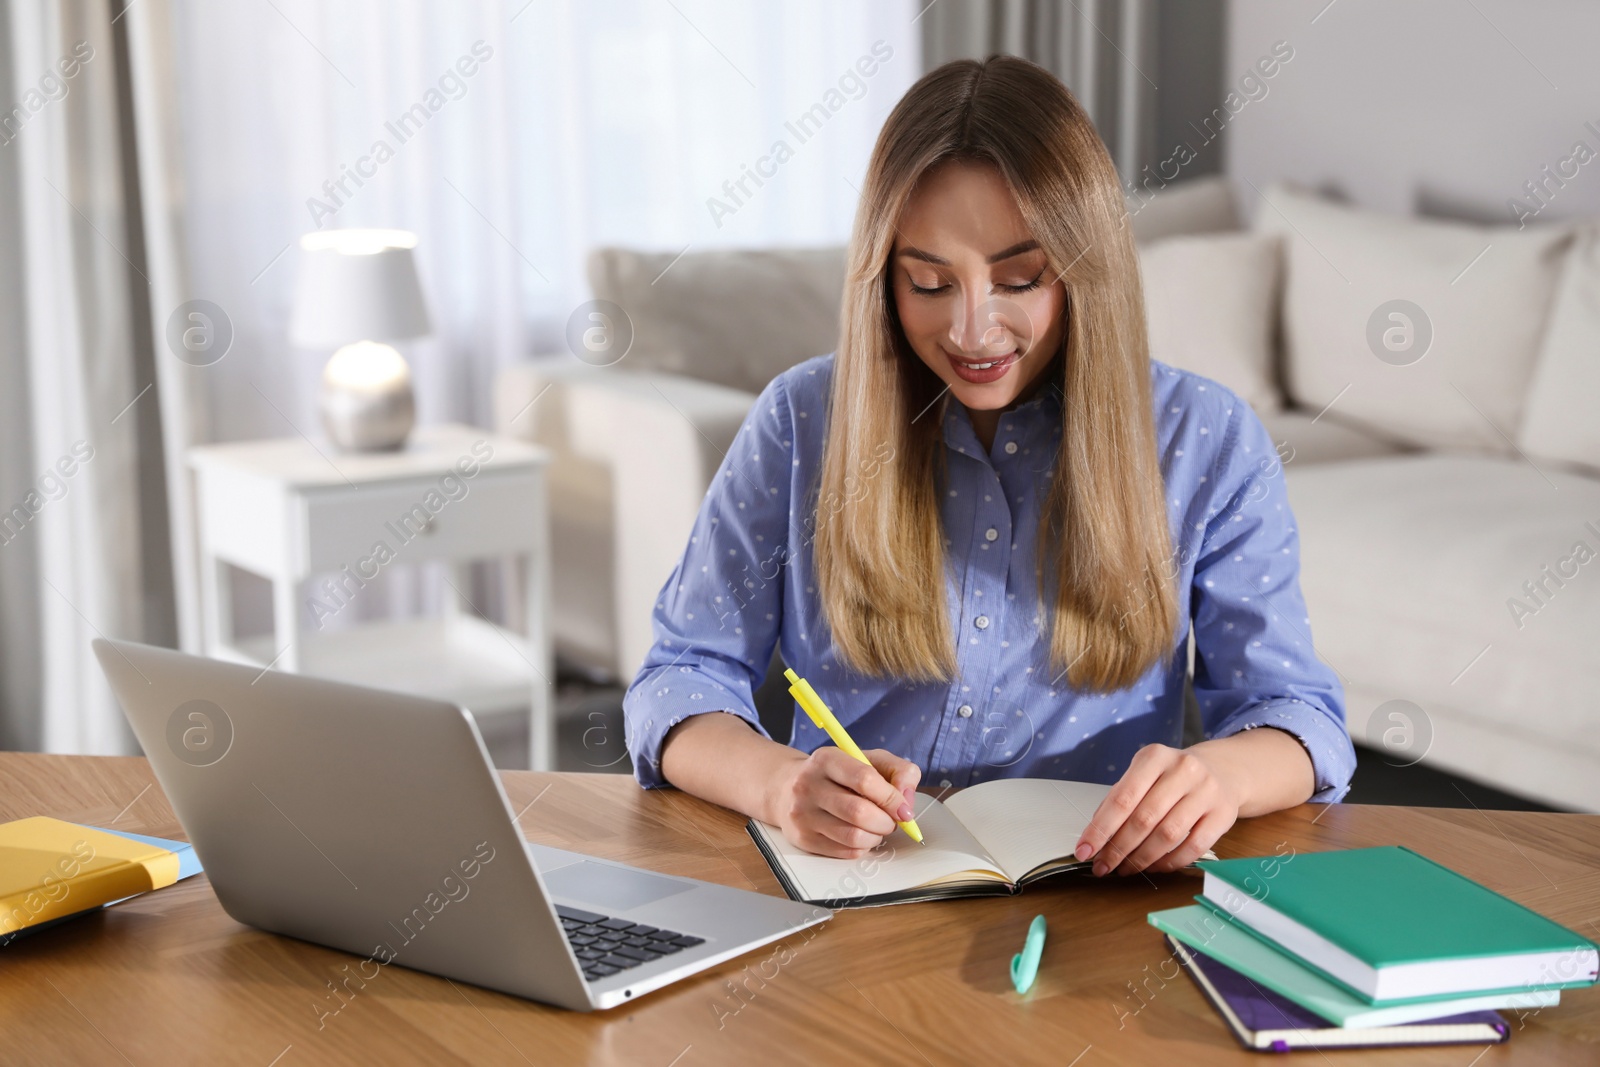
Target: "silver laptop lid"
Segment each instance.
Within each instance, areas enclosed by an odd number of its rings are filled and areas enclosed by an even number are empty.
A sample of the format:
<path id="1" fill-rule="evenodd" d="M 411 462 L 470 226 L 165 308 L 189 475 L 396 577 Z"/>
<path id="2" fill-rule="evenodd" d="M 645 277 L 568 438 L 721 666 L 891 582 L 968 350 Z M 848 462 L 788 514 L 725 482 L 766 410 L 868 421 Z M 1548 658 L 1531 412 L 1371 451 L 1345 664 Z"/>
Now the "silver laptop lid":
<path id="1" fill-rule="evenodd" d="M 571 1008 L 587 1009 L 592 1003 L 471 715 L 448 703 L 210 660 L 133 642 L 95 640 L 97 657 L 227 913 L 241 923 L 363 955 L 362 976 L 395 963 Z"/>

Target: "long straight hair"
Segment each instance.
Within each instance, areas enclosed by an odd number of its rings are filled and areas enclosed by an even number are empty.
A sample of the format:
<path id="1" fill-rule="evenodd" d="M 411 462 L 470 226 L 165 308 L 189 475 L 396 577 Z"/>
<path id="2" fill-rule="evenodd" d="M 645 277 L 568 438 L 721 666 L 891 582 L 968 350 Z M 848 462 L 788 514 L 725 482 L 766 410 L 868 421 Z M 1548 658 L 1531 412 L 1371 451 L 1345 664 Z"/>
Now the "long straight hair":
<path id="1" fill-rule="evenodd" d="M 894 107 L 875 143 L 852 232 L 830 395 L 824 457 L 816 497 L 815 563 L 822 607 L 842 662 L 859 673 L 918 681 L 949 681 L 956 667 L 939 496 L 945 473 L 942 422 L 953 397 L 910 347 L 894 310 L 890 260 L 897 221 L 920 175 L 949 158 L 993 164 L 1008 184 L 1029 229 L 1067 293 L 1062 349 L 1041 387 L 1058 386 L 1064 432 L 1040 518 L 1037 563 L 1041 605 L 1051 611 L 1050 676 L 1082 690 L 1113 691 L 1134 684 L 1156 662 L 1170 663 L 1176 631 L 1177 603 L 1164 486 L 1157 459 L 1147 339 L 1139 268 L 1118 175 L 1090 119 L 1066 87 L 1042 67 L 1015 56 L 949 62 L 923 76 Z"/>

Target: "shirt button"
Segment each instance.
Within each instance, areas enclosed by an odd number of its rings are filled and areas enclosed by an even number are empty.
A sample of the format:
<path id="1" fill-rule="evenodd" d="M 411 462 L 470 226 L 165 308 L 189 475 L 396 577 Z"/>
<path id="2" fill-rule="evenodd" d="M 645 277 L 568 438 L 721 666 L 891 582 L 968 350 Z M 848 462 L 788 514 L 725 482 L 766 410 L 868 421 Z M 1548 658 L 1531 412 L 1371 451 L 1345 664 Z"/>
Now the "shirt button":
<path id="1" fill-rule="evenodd" d="M 996 541 L 999 535 L 998 530 L 992 527 L 986 530 L 984 535 L 986 540 L 991 542 Z"/>
<path id="2" fill-rule="evenodd" d="M 1015 454 L 1018 449 L 1017 443 L 1013 441 L 1008 441 L 1004 447 L 1004 451 L 1008 454 Z"/>
<path id="3" fill-rule="evenodd" d="M 958 708 L 958 715 L 964 718 L 970 718 L 973 713 L 972 706 L 964 704 Z"/>
<path id="4" fill-rule="evenodd" d="M 939 784 L 941 788 L 947 789 L 951 788 L 953 783 L 948 779 L 942 779 Z"/>
<path id="5" fill-rule="evenodd" d="M 974 625 L 980 630 L 988 628 L 989 620 L 986 615 L 979 615 L 974 620 Z"/>

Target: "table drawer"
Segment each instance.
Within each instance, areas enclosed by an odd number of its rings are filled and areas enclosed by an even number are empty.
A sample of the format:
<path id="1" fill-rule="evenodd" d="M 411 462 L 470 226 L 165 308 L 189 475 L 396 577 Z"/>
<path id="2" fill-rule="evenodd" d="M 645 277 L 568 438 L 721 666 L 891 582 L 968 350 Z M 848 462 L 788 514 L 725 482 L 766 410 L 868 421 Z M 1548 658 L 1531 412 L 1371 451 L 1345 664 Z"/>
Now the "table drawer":
<path id="1" fill-rule="evenodd" d="M 452 481 L 452 493 L 435 478 L 305 494 L 305 538 L 301 546 L 299 576 L 339 570 L 345 566 L 367 578 L 388 562 L 410 562 L 428 559 L 472 559 L 527 552 L 535 541 L 541 473 L 537 468 L 514 474 L 488 474 Z"/>

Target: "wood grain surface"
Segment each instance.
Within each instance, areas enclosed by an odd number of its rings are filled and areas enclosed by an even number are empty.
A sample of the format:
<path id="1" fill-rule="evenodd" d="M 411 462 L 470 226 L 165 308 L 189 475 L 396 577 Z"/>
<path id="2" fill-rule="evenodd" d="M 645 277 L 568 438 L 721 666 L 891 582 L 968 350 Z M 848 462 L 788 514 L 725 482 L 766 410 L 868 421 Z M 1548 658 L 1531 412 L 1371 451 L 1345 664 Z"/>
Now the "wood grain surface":
<path id="1" fill-rule="evenodd" d="M 1239 1047 L 1171 958 L 1145 913 L 1187 903 L 1200 886 L 1195 874 L 1121 878 L 1064 877 L 1009 898 L 917 904 L 844 912 L 822 925 L 604 1014 L 570 1013 L 394 966 L 339 998 L 331 990 L 357 957 L 245 927 L 223 913 L 204 875 L 18 941 L 0 951 L 0 1062 L 37 1064 L 587 1064 L 687 1067 L 707 1063 L 1173 1065 L 1263 1062 Z M 1348 805 L 1305 806 L 1237 824 L 1215 848 L 1223 858 L 1385 844 L 1405 844 L 1595 939 L 1600 939 L 1600 816 Z M 781 892 L 734 814 L 672 790 L 645 792 L 623 775 L 503 772 L 528 840 L 775 895 Z M 174 838 L 185 837 L 144 759 L 0 753 L 0 820 L 40 815 Z M 1425 1065 L 1600 1064 L 1600 988 L 1568 990 L 1559 1007 L 1506 1015 L 1514 1031 L 1508 1045 L 1298 1054 L 1300 1062 Z M 1006 967 L 1036 913 L 1048 916 L 1049 932 L 1038 981 L 1025 997 L 1012 991 Z"/>

